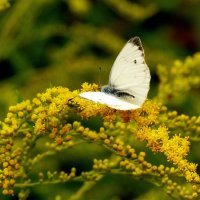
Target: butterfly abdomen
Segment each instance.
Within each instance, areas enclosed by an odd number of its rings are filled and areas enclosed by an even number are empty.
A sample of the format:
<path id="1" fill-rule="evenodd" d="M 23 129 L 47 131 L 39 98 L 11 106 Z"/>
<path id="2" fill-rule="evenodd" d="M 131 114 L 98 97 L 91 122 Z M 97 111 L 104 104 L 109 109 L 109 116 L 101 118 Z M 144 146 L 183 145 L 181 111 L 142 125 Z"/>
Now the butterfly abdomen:
<path id="1" fill-rule="evenodd" d="M 129 98 L 136 98 L 132 95 L 130 95 L 130 94 L 125 92 L 117 91 L 116 94 L 116 96 L 120 97 Z"/>
<path id="2" fill-rule="evenodd" d="M 101 90 L 101 91 L 106 93 L 109 94 L 119 97 L 128 98 L 136 98 L 134 96 L 129 94 L 129 93 L 121 91 L 109 86 L 108 84 L 107 86 L 103 86 Z"/>

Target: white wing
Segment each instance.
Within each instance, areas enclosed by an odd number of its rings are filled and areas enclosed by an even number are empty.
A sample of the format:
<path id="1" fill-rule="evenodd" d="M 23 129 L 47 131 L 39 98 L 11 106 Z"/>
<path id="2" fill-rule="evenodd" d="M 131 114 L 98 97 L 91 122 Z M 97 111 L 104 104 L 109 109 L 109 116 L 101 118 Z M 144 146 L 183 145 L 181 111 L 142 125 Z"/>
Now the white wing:
<path id="1" fill-rule="evenodd" d="M 140 106 L 145 100 L 147 96 L 147 94 L 149 90 L 150 78 L 150 74 L 149 69 L 145 62 L 144 57 L 144 51 L 140 40 L 139 37 L 135 37 L 131 39 L 127 42 L 127 43 L 123 48 L 117 57 L 113 65 L 110 73 L 109 82 L 109 86 L 121 91 L 126 92 L 134 96 L 135 98 L 135 103 Z"/>
<path id="2" fill-rule="evenodd" d="M 129 100 L 118 97 L 104 93 L 105 92 L 85 92 L 80 94 L 80 96 L 84 98 L 92 101 L 98 103 L 104 104 L 112 108 L 120 110 L 133 110 L 139 108 L 140 106 L 136 105 L 134 101 L 136 99 L 131 99 Z"/>

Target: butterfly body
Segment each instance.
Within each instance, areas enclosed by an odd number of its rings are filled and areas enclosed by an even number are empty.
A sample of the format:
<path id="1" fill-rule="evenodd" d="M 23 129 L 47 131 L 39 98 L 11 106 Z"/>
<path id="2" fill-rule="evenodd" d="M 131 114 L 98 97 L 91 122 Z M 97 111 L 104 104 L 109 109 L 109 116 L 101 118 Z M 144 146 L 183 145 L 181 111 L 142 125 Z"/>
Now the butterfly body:
<path id="1" fill-rule="evenodd" d="M 144 51 L 139 37 L 135 37 L 130 39 L 121 51 L 117 57 L 113 65 L 110 73 L 108 85 L 102 87 L 100 92 L 85 92 L 80 94 L 81 97 L 88 99 L 97 103 L 104 104 L 112 108 L 122 110 L 130 110 L 139 108 L 142 105 L 146 98 L 149 90 L 150 76 L 150 72 L 148 67 L 145 62 L 144 57 Z"/>
<path id="2" fill-rule="evenodd" d="M 115 88 L 108 85 L 105 85 L 107 86 L 104 86 L 101 88 L 101 92 L 105 92 L 107 94 L 113 95 L 117 97 L 130 98 L 134 98 L 134 96 L 125 92 L 115 89 Z"/>

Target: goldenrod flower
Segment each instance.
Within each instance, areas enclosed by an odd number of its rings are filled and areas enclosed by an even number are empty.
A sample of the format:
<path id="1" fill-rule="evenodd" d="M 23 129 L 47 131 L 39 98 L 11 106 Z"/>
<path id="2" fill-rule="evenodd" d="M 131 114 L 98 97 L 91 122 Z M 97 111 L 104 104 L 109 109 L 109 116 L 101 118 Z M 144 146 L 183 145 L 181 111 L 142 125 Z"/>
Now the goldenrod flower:
<path id="1" fill-rule="evenodd" d="M 58 172 L 52 173 L 47 171 L 47 177 L 41 171 L 37 177 L 39 182 L 64 181 L 72 180 L 78 176 L 79 179 L 94 181 L 101 179 L 103 173 L 124 173 L 133 176 L 145 177 L 145 175 L 157 178 L 156 182 L 163 185 L 167 193 L 172 193 L 184 197 L 194 198 L 198 195 L 200 178 L 196 171 L 197 169 L 197 164 L 189 162 L 186 157 L 189 153 L 190 139 L 189 134 L 192 130 L 197 134 L 199 130 L 199 118 L 185 115 L 179 115 L 174 111 L 168 111 L 165 106 L 150 100 L 147 100 L 140 109 L 129 111 L 117 111 L 106 106 L 94 103 L 79 97 L 79 92 L 92 91 L 97 91 L 99 86 L 84 83 L 81 90 L 70 91 L 69 89 L 61 87 L 55 87 L 47 89 L 45 93 L 39 93 L 32 101 L 27 100 L 10 107 L 7 115 L 4 120 L 0 124 L 0 137 L 1 141 L 0 154 L 0 185 L 3 189 L 3 194 L 10 195 L 14 193 L 15 187 L 21 184 L 25 187 L 32 183 L 25 182 L 30 172 L 37 163 L 46 156 L 64 149 L 70 148 L 83 142 L 95 143 L 109 150 L 113 156 L 102 160 L 95 159 L 92 171 L 88 172 L 82 172 L 80 176 L 75 173 L 77 169 L 73 168 L 70 173 Z M 160 153 L 166 156 L 166 160 L 173 166 L 169 167 L 162 164 L 157 165 L 147 161 L 148 155 L 145 151 L 138 152 L 134 145 L 137 140 L 145 142 L 147 146 L 155 153 Z M 77 116 L 77 120 L 92 118 L 98 115 L 102 120 L 102 124 L 99 129 L 93 130 L 77 121 L 70 122 L 70 115 Z M 31 151 L 35 146 L 37 141 L 46 136 L 46 145 L 47 151 L 32 157 Z M 190 193 L 183 190 L 183 186 L 171 178 L 180 176 L 184 177 L 187 183 L 192 185 Z M 187 136 L 182 136 L 183 131 L 187 131 Z M 19 145 L 19 137 L 22 142 Z"/>

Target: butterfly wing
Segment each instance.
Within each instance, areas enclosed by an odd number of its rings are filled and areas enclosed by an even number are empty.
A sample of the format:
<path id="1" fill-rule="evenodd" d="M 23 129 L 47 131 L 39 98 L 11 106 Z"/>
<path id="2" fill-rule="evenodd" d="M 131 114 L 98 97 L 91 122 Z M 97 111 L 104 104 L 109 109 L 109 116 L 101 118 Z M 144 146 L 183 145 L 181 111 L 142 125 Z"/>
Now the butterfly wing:
<path id="1" fill-rule="evenodd" d="M 150 72 L 144 58 L 144 51 L 140 40 L 139 37 L 133 37 L 135 38 L 131 38 L 123 48 L 117 57 L 113 65 L 110 73 L 109 82 L 109 86 L 115 89 L 120 91 L 125 92 L 135 97 L 134 102 L 136 105 L 140 106 L 145 100 L 147 96 L 149 89 L 149 85 L 151 77 L 150 76 Z"/>
<path id="2" fill-rule="evenodd" d="M 126 101 L 117 97 L 116 97 L 112 95 L 107 94 L 103 92 L 85 92 L 80 94 L 80 96 L 84 98 L 92 101 L 98 103 L 104 104 L 112 108 L 120 110 L 130 110 L 139 108 L 140 106 L 137 105 L 132 103 L 133 102 Z"/>

